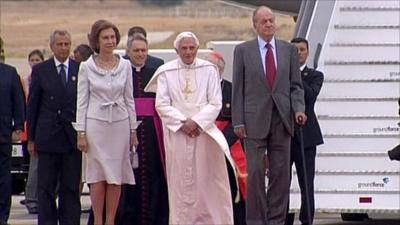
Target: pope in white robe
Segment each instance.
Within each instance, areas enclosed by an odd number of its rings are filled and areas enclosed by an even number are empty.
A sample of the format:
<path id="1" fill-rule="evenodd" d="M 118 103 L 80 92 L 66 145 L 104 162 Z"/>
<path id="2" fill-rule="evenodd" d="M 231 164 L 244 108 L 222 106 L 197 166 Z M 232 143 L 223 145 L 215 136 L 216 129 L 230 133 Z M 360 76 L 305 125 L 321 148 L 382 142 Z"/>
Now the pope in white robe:
<path id="1" fill-rule="evenodd" d="M 183 32 L 177 36 L 174 46 L 180 58 L 165 64 L 158 69 L 146 88 L 146 91 L 156 92 L 156 108 L 162 120 L 166 155 L 166 169 L 170 212 L 169 223 L 174 225 L 215 224 L 227 225 L 233 223 L 233 213 L 230 187 L 225 156 L 233 166 L 228 145 L 223 135 L 214 124 L 222 106 L 222 96 L 220 86 L 220 79 L 216 67 L 209 62 L 196 57 L 199 41 L 192 32 Z"/>

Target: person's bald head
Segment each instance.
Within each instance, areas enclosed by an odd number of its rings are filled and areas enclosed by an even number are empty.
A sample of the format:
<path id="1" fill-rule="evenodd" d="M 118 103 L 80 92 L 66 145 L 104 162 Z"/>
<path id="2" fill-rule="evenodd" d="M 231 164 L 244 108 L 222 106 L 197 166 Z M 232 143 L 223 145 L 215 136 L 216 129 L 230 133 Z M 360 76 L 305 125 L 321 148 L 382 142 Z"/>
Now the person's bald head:
<path id="1" fill-rule="evenodd" d="M 272 38 L 274 35 L 276 31 L 276 21 L 275 15 L 272 10 L 268 7 L 264 6 L 259 6 L 253 13 L 253 19 L 252 17 L 253 22 L 253 26 L 259 36 L 265 40 L 263 41 L 269 42 Z"/>

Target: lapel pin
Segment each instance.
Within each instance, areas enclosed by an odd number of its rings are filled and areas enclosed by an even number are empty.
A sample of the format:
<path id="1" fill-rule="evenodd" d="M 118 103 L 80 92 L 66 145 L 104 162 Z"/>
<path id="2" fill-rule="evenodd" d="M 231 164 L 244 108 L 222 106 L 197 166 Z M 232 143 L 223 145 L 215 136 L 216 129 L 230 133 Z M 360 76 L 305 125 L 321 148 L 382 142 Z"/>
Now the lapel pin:
<path id="1" fill-rule="evenodd" d="M 72 76 L 71 78 L 73 82 L 74 81 L 76 80 L 76 76 Z"/>

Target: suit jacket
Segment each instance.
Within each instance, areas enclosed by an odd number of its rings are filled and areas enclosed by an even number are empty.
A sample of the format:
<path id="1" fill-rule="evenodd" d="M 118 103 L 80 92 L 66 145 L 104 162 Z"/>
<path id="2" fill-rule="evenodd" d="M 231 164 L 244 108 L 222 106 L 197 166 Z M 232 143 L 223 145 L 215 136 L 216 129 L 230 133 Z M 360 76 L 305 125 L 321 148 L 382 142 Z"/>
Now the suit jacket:
<path id="1" fill-rule="evenodd" d="M 305 94 L 305 113 L 307 116 L 307 121 L 303 128 L 303 134 L 304 148 L 307 149 L 307 148 L 319 145 L 323 143 L 323 139 L 320 127 L 314 110 L 314 106 L 323 83 L 324 78 L 323 74 L 319 71 L 305 67 L 301 73 L 303 82 L 303 86 Z M 295 137 L 299 142 L 299 136 L 297 132 L 296 133 Z"/>
<path id="2" fill-rule="evenodd" d="M 67 152 L 76 149 L 76 133 L 71 123 L 75 121 L 76 109 L 76 100 L 77 80 L 79 64 L 71 59 L 69 60 L 68 73 L 68 85 L 64 86 L 56 68 L 54 58 L 51 58 L 41 63 L 32 68 L 32 78 L 28 100 L 28 111 L 27 115 L 28 129 L 28 141 L 34 141 L 38 151 L 49 152 Z"/>
<path id="3" fill-rule="evenodd" d="M 164 64 L 164 60 L 160 58 L 149 55 L 148 54 L 147 59 L 145 63 L 146 66 L 156 69 L 162 65 Z"/>
<path id="4" fill-rule="evenodd" d="M 290 134 L 294 135 L 294 112 L 305 112 L 304 99 L 304 95 L 298 61 L 297 48 L 289 43 L 275 39 L 276 48 L 277 68 L 276 76 L 274 84 L 272 88 L 267 84 L 266 77 L 261 60 L 258 41 L 256 37 L 256 39 L 242 43 L 236 46 L 234 51 L 232 101 L 232 118 L 233 126 L 243 125 L 245 126 L 248 138 L 264 138 L 268 135 L 270 127 L 273 107 L 277 109 L 285 127 Z"/>
<path id="5" fill-rule="evenodd" d="M 137 129 L 136 116 L 133 95 L 132 69 L 129 61 L 125 59 L 121 58 L 115 70 L 110 74 L 106 73 L 96 65 L 93 57 L 90 57 L 88 60 L 82 63 L 79 73 L 78 96 L 77 104 L 78 108 L 77 115 L 77 122 L 75 128 L 79 131 L 85 131 L 87 118 L 110 122 L 120 121 L 129 118 L 130 126 L 131 129 Z"/>
<path id="6" fill-rule="evenodd" d="M 4 64 L 0 62 L 0 144 L 8 144 L 12 142 L 11 136 L 13 131 L 18 130 L 23 130 L 24 114 L 25 101 L 24 100 L 23 90 L 21 84 L 20 79 L 15 68 L 9 65 Z"/>
<path id="7" fill-rule="evenodd" d="M 231 98 L 232 92 L 232 83 L 227 80 L 224 79 L 221 83 L 222 97 L 222 108 L 217 120 L 223 121 L 227 120 L 231 122 L 232 117 L 231 102 L 232 96 Z"/>
<path id="8" fill-rule="evenodd" d="M 238 140 L 238 138 L 234 132 L 234 129 L 232 125 L 232 118 L 231 105 L 232 83 L 227 80 L 224 79 L 221 83 L 222 97 L 222 108 L 216 120 L 219 121 L 226 121 L 229 123 L 228 124 L 222 131 L 230 147 Z"/>
<path id="9" fill-rule="evenodd" d="M 151 68 L 155 70 L 159 67 L 164 64 L 164 60 L 160 58 L 149 55 L 147 55 L 147 58 L 145 64 L 148 69 Z M 129 56 L 128 55 L 124 55 L 123 58 L 129 60 Z"/>

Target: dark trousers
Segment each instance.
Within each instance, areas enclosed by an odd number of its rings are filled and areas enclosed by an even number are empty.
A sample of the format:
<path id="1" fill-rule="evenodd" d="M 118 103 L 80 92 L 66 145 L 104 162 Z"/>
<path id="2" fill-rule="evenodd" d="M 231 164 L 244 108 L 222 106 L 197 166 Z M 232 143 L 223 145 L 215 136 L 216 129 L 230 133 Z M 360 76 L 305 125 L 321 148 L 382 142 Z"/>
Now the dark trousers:
<path id="1" fill-rule="evenodd" d="M 38 225 L 57 225 L 58 220 L 60 225 L 75 225 L 80 224 L 80 215 L 81 211 L 80 196 L 80 192 L 79 188 L 81 176 L 81 153 L 77 150 L 73 150 L 67 153 L 60 153 L 38 152 L 38 196 L 39 206 Z M 58 210 L 56 204 L 56 186 L 59 181 L 58 200 Z"/>
<path id="2" fill-rule="evenodd" d="M 287 131 L 276 109 L 273 109 L 271 121 L 270 131 L 267 137 L 263 139 L 255 139 L 245 138 L 245 144 L 248 176 L 247 181 L 246 216 L 247 225 L 283 225 L 286 219 L 287 205 L 289 196 L 290 180 L 290 171 L 289 167 L 290 161 L 290 144 L 291 136 Z M 269 165 L 269 175 L 267 193 L 265 190 L 265 164 L 264 159 L 267 150 Z"/>
<path id="3" fill-rule="evenodd" d="M 12 147 L 11 143 L 9 144 L 5 144 L 1 143 L 0 146 L 0 223 L 6 223 L 9 217 L 11 204 L 12 185 L 11 176 L 11 155 Z"/>
<path id="4" fill-rule="evenodd" d="M 301 192 L 301 203 L 299 219 L 303 224 L 311 225 L 313 222 L 315 208 L 314 201 L 314 188 L 315 166 L 316 148 L 315 146 L 304 149 L 306 165 L 306 172 L 308 188 L 309 200 L 309 204 L 311 217 L 311 221 L 308 220 L 306 204 L 306 197 L 305 190 L 306 192 L 305 183 L 305 178 L 304 180 L 305 175 L 303 167 L 303 163 L 301 153 L 300 144 L 294 139 L 292 139 L 291 152 L 291 169 L 294 162 L 295 165 L 298 181 Z M 288 216 L 286 225 L 290 225 L 293 224 L 294 217 L 294 213 Z"/>

